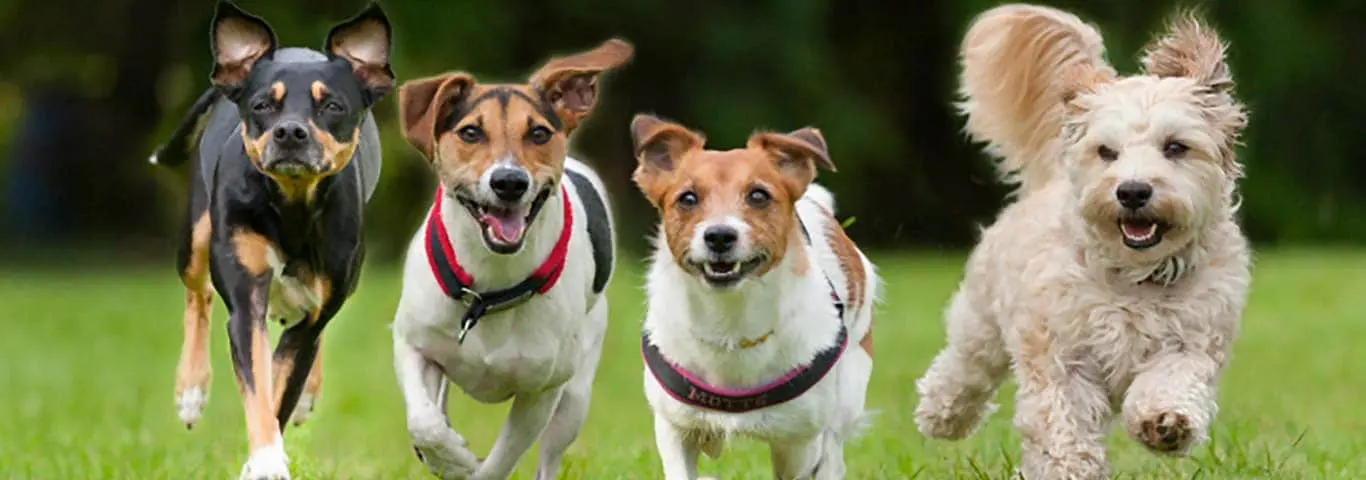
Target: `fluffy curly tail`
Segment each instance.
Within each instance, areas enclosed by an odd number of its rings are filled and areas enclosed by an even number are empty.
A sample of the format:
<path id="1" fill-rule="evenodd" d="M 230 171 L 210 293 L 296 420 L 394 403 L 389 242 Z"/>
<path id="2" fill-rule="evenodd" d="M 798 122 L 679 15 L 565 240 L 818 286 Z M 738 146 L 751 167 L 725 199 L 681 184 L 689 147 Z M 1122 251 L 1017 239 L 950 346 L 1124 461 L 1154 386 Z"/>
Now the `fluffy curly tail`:
<path id="1" fill-rule="evenodd" d="M 1026 193 L 1062 175 L 1058 148 L 1063 110 L 1064 79 L 1080 65 L 1114 72 L 1104 59 L 1104 46 L 1099 31 L 1072 14 L 1052 8 L 1023 4 L 1008 4 L 985 11 L 976 18 L 966 34 L 961 47 L 962 74 L 959 92 L 963 100 L 958 106 L 967 119 L 966 130 L 974 140 L 988 143 L 987 152 L 998 158 L 997 169 L 1003 183 L 1018 185 Z"/>

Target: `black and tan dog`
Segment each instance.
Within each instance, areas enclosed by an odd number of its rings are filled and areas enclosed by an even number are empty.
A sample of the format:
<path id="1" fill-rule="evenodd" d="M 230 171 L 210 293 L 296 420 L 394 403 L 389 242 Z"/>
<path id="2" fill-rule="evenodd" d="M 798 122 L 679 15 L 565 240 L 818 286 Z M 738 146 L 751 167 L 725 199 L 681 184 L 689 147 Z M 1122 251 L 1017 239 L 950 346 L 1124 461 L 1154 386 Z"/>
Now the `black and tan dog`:
<path id="1" fill-rule="evenodd" d="M 177 374 L 176 399 L 181 419 L 190 427 L 197 420 L 206 398 L 209 376 L 207 344 L 212 287 L 224 301 L 230 316 L 228 326 L 234 370 L 243 400 L 251 452 L 240 478 L 273 479 L 289 477 L 281 434 L 291 416 L 302 422 L 318 392 L 321 372 L 319 348 L 322 330 L 355 289 L 363 257 L 362 212 L 380 174 L 380 144 L 370 107 L 395 85 L 389 64 L 390 26 L 380 7 L 372 4 L 357 16 L 332 28 L 322 52 L 301 48 L 278 48 L 274 33 L 264 21 L 224 2 L 218 4 L 210 34 L 215 63 L 211 88 L 200 97 L 170 140 L 152 158 L 153 163 L 174 165 L 191 160 L 190 199 L 177 266 L 186 289 L 185 338 Z M 266 322 L 268 317 L 286 325 L 272 357 Z M 197 123 L 206 122 L 198 139 L 197 158 L 185 158 Z"/>

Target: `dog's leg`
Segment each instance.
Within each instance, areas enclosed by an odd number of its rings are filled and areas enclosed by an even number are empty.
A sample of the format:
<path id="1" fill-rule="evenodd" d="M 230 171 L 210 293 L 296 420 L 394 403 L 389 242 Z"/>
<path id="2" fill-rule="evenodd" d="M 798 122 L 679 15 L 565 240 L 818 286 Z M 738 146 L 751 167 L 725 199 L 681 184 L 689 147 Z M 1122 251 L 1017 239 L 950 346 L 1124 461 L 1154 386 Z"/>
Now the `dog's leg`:
<path id="1" fill-rule="evenodd" d="M 536 479 L 541 480 L 554 480 L 558 475 L 563 453 L 576 439 L 588 412 L 593 382 L 601 356 L 602 338 L 600 334 L 575 375 L 566 386 L 548 426 L 540 439 L 540 451 Z M 589 314 L 590 319 L 600 315 L 601 318 L 589 321 L 606 325 L 607 305 L 605 297 L 599 299 L 598 304 Z"/>
<path id="2" fill-rule="evenodd" d="M 1054 356 L 1050 350 L 1046 333 L 1037 331 L 1026 334 L 1022 348 L 1025 352 L 1016 367 L 1019 386 L 1015 424 L 1023 439 L 1020 468 L 1027 480 L 1071 479 L 1084 480 L 1109 478 L 1109 468 L 1103 442 L 1111 412 L 1108 396 L 1098 381 L 1099 376 L 1093 368 Z"/>
<path id="3" fill-rule="evenodd" d="M 1159 357 L 1145 370 L 1139 373 L 1127 391 L 1123 404 L 1123 413 L 1126 429 L 1132 437 L 1154 452 L 1182 456 L 1187 455 L 1191 447 L 1208 439 L 1208 429 L 1217 411 L 1216 383 L 1220 365 L 1207 355 L 1187 351 Z"/>
<path id="4" fill-rule="evenodd" d="M 774 478 L 780 480 L 815 479 L 819 471 L 826 467 L 822 464 L 825 434 L 803 441 L 772 443 L 770 447 L 770 454 Z M 822 475 L 820 478 L 829 478 Z"/>
<path id="5" fill-rule="evenodd" d="M 323 356 L 322 339 L 320 335 L 314 361 L 303 388 L 303 392 L 291 416 L 291 421 L 296 427 L 305 423 L 312 412 L 320 396 L 323 371 L 322 360 Z"/>
<path id="6" fill-rule="evenodd" d="M 566 386 L 556 388 L 540 392 L 518 394 L 514 399 L 506 421 L 488 456 L 480 465 L 473 478 L 484 479 L 506 479 L 512 472 L 519 460 L 548 426 L 552 414 L 555 410 Z"/>
<path id="7" fill-rule="evenodd" d="M 438 477 L 448 479 L 468 478 L 478 467 L 479 461 L 469 449 L 466 440 L 449 427 L 445 411 L 444 387 L 446 380 L 439 366 L 426 358 L 406 341 L 396 327 L 393 333 L 396 376 L 403 394 L 407 416 L 407 426 L 415 450 L 420 460 Z"/>
<path id="8" fill-rule="evenodd" d="M 961 439 L 971 434 L 996 407 L 990 402 L 1009 370 L 1009 358 L 996 323 L 976 309 L 960 290 L 954 297 L 946 313 L 947 347 L 939 353 L 917 384 L 920 399 L 915 411 L 916 421 L 920 431 L 927 436 L 946 439 Z"/>
<path id="9" fill-rule="evenodd" d="M 660 414 L 655 414 L 654 427 L 657 450 L 662 464 L 665 480 L 692 480 L 697 478 L 697 460 L 701 449 L 694 437 L 679 429 Z"/>
<path id="10" fill-rule="evenodd" d="M 223 243 L 233 250 L 232 255 L 215 256 L 214 268 L 228 291 L 223 295 L 229 314 L 229 334 L 235 375 L 243 400 L 251 455 L 241 471 L 240 479 L 261 480 L 289 479 L 289 475 L 281 431 L 274 415 L 274 397 L 268 332 L 265 320 L 271 276 L 266 261 L 266 253 L 270 247 L 268 241 L 259 235 L 247 232 L 235 232 Z"/>
<path id="11" fill-rule="evenodd" d="M 304 385 L 316 360 L 322 329 L 321 324 L 306 321 L 287 329 L 282 333 L 273 357 L 273 373 L 274 387 L 273 408 L 281 433 L 286 429 L 290 417 L 294 412 L 304 389 Z"/>
<path id="12" fill-rule="evenodd" d="M 184 337 L 177 370 L 175 392 L 176 404 L 179 416 L 188 429 L 198 421 L 207 399 L 211 373 L 208 344 L 212 294 L 209 278 L 209 246 L 211 227 L 208 214 L 204 211 L 190 226 L 179 253 L 180 275 L 185 288 Z"/>

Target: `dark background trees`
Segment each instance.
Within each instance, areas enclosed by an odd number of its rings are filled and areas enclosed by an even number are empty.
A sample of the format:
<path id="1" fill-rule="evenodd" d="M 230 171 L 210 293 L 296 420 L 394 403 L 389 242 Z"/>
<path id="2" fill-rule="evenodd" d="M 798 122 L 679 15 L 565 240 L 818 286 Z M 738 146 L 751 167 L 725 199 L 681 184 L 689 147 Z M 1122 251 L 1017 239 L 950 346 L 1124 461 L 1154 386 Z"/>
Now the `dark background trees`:
<path id="1" fill-rule="evenodd" d="M 979 0 L 907 2 L 804 0 L 676 0 L 446 1 L 382 1 L 396 28 L 394 70 L 404 80 L 451 70 L 468 70 L 483 80 L 520 80 L 550 55 L 587 48 L 613 35 L 629 39 L 638 49 L 633 62 L 604 81 L 604 101 L 575 139 L 573 152 L 597 166 L 610 184 L 626 246 L 641 247 L 640 236 L 653 230 L 653 215 L 628 181 L 632 163 L 626 126 L 635 112 L 653 112 L 705 130 L 712 146 L 738 146 L 754 127 L 791 130 L 809 124 L 823 129 L 840 172 L 821 176 L 837 193 L 842 216 L 858 217 L 849 230 L 865 246 L 959 249 L 971 244 L 978 224 L 991 219 L 1005 191 L 994 184 L 983 155 L 964 139 L 952 105 L 958 40 L 972 15 L 998 2 Z M 0 0 L 0 7 L 0 116 L 0 239 L 18 252 L 116 247 L 121 255 L 167 258 L 184 192 L 182 175 L 149 166 L 144 160 L 207 82 L 209 61 L 207 28 L 213 2 L 162 0 Z M 1243 222 L 1257 244 L 1348 243 L 1366 237 L 1366 159 L 1356 146 L 1365 118 L 1366 3 L 1354 0 L 1198 2 L 1229 42 L 1238 91 L 1253 113 L 1242 154 L 1249 176 L 1243 185 Z M 385 176 L 367 217 L 376 258 L 393 259 L 417 223 L 433 185 L 425 163 L 397 132 L 392 96 L 376 106 L 384 130 Z M 1111 61 L 1123 71 L 1132 71 L 1138 51 L 1179 3 L 1171 0 L 1049 1 L 1098 24 L 1106 35 Z M 242 0 L 240 5 L 272 22 L 283 44 L 319 47 L 328 27 L 360 9 L 362 0 Z"/>

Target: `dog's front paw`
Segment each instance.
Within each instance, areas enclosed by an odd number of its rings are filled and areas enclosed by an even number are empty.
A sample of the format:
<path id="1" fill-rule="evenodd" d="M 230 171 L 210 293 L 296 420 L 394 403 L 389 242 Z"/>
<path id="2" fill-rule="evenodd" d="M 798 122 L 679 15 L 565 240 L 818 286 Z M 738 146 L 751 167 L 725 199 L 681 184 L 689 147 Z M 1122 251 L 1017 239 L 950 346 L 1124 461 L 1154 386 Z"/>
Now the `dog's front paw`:
<path id="1" fill-rule="evenodd" d="M 478 469 L 480 461 L 468 447 L 466 440 L 442 422 L 410 422 L 410 434 L 412 438 L 414 450 L 418 458 L 437 477 L 447 480 L 466 480 Z"/>
<path id="2" fill-rule="evenodd" d="M 189 430 L 199 420 L 207 399 L 207 393 L 205 389 L 198 386 L 185 388 L 176 397 L 176 406 L 179 417 Z"/>
<path id="3" fill-rule="evenodd" d="M 272 444 L 256 449 L 251 455 L 243 468 L 238 480 L 290 480 L 290 475 L 288 469 L 288 459 L 284 451 L 282 443 L 278 441 Z"/>
<path id="4" fill-rule="evenodd" d="M 1179 413 L 1169 412 L 1162 412 L 1141 420 L 1135 433 L 1138 440 L 1149 449 L 1163 454 L 1180 454 L 1186 451 L 1197 437 L 1195 430 L 1187 416 Z"/>
<path id="5" fill-rule="evenodd" d="M 298 426 L 304 424 L 314 410 L 315 402 L 315 396 L 307 393 L 302 393 L 292 413 L 290 418 L 293 425 Z"/>

